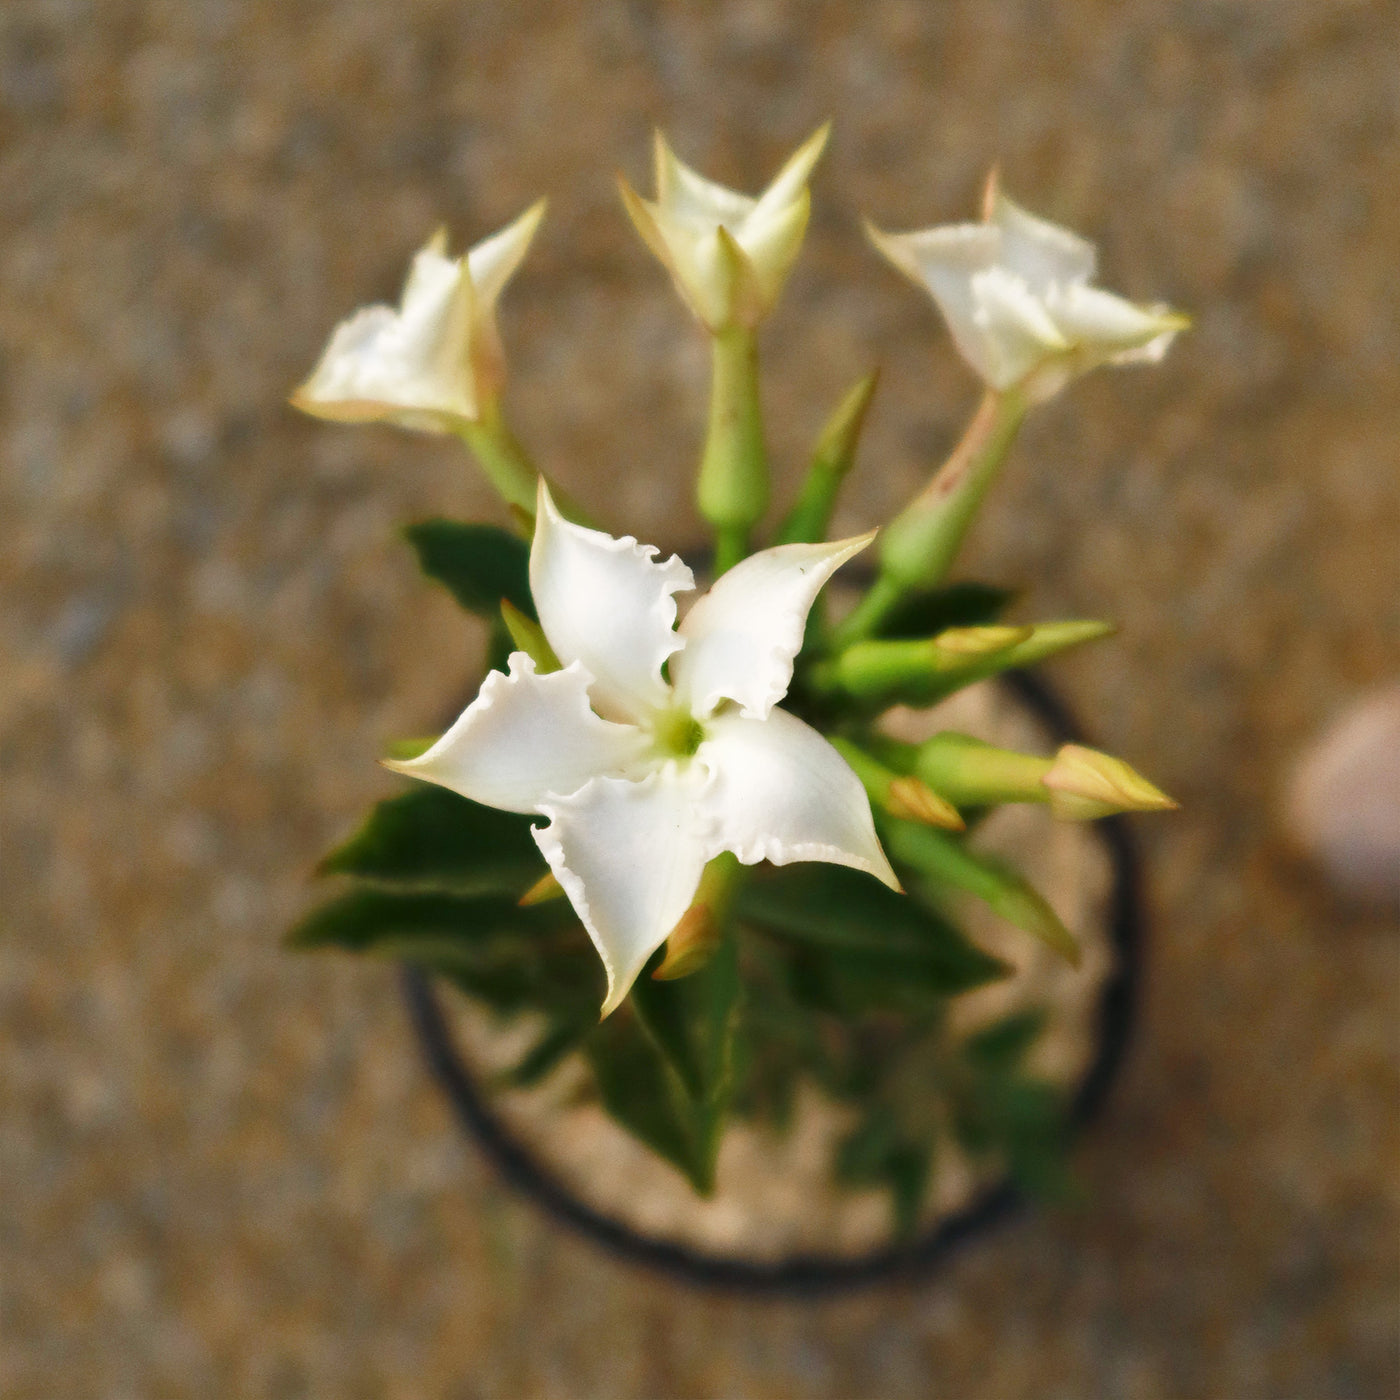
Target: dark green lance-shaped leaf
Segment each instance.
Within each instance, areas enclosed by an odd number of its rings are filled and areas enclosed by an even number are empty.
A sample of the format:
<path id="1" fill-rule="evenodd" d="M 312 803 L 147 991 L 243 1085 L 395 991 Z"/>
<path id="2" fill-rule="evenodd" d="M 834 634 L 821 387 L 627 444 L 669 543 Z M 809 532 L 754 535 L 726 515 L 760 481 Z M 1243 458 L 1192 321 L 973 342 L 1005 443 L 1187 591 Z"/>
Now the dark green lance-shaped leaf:
<path id="1" fill-rule="evenodd" d="M 728 1083 L 731 1065 L 731 1046 L 739 989 L 737 942 L 730 935 L 699 971 L 678 980 L 658 981 L 644 973 L 633 986 L 631 996 L 637 1016 L 672 1065 L 689 1095 L 698 1101 L 713 1100 Z"/>
<path id="2" fill-rule="evenodd" d="M 999 916 L 1033 935 L 1077 967 L 1080 956 L 1079 944 L 1044 898 L 1018 873 L 997 859 L 971 851 L 963 838 L 920 825 L 888 819 L 881 822 L 882 839 L 891 858 L 927 876 L 933 884 L 965 891 L 984 901 Z"/>
<path id="3" fill-rule="evenodd" d="M 513 899 L 492 895 L 461 895 L 440 891 L 401 891 L 361 888 L 320 906 L 293 928 L 286 941 L 295 949 L 338 948 L 351 951 L 369 951 L 387 940 L 442 940 L 446 946 L 480 945 L 505 933 L 518 940 L 539 940 L 577 923 L 569 906 L 558 902 L 520 908 Z"/>
<path id="4" fill-rule="evenodd" d="M 780 868 L 767 877 L 750 881 L 739 892 L 735 911 L 740 919 L 779 934 L 850 955 L 851 970 L 903 967 L 906 975 L 945 996 L 960 993 L 1007 975 L 1007 965 L 969 943 L 951 924 L 910 896 L 898 894 L 865 873 L 825 863 L 808 862 Z"/>
<path id="5" fill-rule="evenodd" d="M 969 1035 L 962 1046 L 970 1062 L 980 1069 L 1005 1072 L 1018 1068 L 1045 1027 L 1048 1018 L 1044 1008 L 1030 1008 L 999 1019 Z"/>
<path id="6" fill-rule="evenodd" d="M 833 1167 L 837 1179 L 850 1185 L 883 1187 L 890 1190 L 897 1234 L 907 1239 L 915 1229 L 926 1191 L 933 1154 L 932 1142 L 915 1140 L 903 1134 L 894 1115 L 886 1105 L 876 1104 L 837 1147 Z"/>
<path id="7" fill-rule="evenodd" d="M 595 952 L 575 942 L 554 948 L 498 939 L 481 947 L 464 947 L 459 941 L 389 940 L 374 950 L 381 955 L 403 961 L 445 978 L 473 999 L 506 1016 L 529 1010 L 540 1011 L 551 1017 L 592 1026 L 601 999 L 603 980 Z"/>
<path id="8" fill-rule="evenodd" d="M 885 1173 L 886 1182 L 891 1192 L 896 1234 L 905 1239 L 911 1238 L 917 1226 L 931 1171 L 933 1153 L 932 1144 L 906 1142 L 901 1144 L 887 1157 Z"/>
<path id="9" fill-rule="evenodd" d="M 700 1157 L 692 1134 L 686 1097 L 680 1082 L 653 1039 L 645 1033 L 627 1005 L 594 1028 L 583 1047 L 594 1073 L 603 1106 L 618 1124 L 680 1170 L 700 1194 L 708 1194 L 713 1188 L 712 1168 Z"/>
<path id="10" fill-rule="evenodd" d="M 439 786 L 419 782 L 401 795 L 379 802 L 359 831 L 320 863 L 318 874 L 347 874 L 377 881 L 446 887 L 458 893 L 495 893 L 519 895 L 544 874 L 546 865 L 531 835 L 530 817 L 486 807 Z"/>
<path id="11" fill-rule="evenodd" d="M 686 1125 L 696 1170 L 703 1179 L 711 1179 L 733 1087 L 734 1069 L 733 1045 L 740 985 L 736 939 L 730 934 L 699 971 L 680 979 L 659 981 L 644 974 L 633 987 L 630 1001 L 639 1021 L 667 1061 L 684 1094 L 676 1102 Z"/>
<path id="12" fill-rule="evenodd" d="M 886 1104 L 877 1104 L 870 1107 L 860 1123 L 843 1138 L 837 1147 L 834 1165 L 838 1179 L 853 1184 L 869 1184 L 880 1180 L 884 1163 L 898 1139 L 898 1126 L 894 1116 Z"/>
<path id="13" fill-rule="evenodd" d="M 1029 1194 L 1043 1200 L 1066 1201 L 1075 1198 L 1075 1184 L 1068 1170 L 1067 1153 L 1068 1140 L 1065 1095 L 1058 1086 L 1022 1074 L 992 1074 L 973 1075 L 953 1104 L 952 1125 L 959 1142 L 973 1155 L 1002 1157 L 1016 1182 Z"/>
<path id="14" fill-rule="evenodd" d="M 513 900 L 496 896 L 464 896 L 438 891 L 402 891 L 360 888 L 313 911 L 288 936 L 289 945 L 302 950 L 334 948 L 403 961 L 445 977 L 473 997 L 504 1013 L 534 1008 L 561 1019 L 591 1020 L 601 999 L 602 977 L 597 958 L 570 908 L 561 902 L 522 909 Z"/>
<path id="15" fill-rule="evenodd" d="M 415 550 L 422 573 L 446 586 L 462 607 L 492 622 L 498 617 L 501 599 L 506 599 L 532 619 L 536 617 L 528 576 L 529 544 L 494 526 L 433 519 L 409 525 L 404 533 Z"/>
<path id="16" fill-rule="evenodd" d="M 507 673 L 509 669 L 509 657 L 515 649 L 514 642 L 499 615 L 492 625 L 488 638 L 486 652 L 486 669 Z"/>
<path id="17" fill-rule="evenodd" d="M 889 639 L 910 639 L 930 636 L 949 628 L 983 626 L 996 622 L 1015 596 L 1013 591 L 967 580 L 940 588 L 916 591 L 905 596 L 883 619 L 875 631 L 877 636 Z"/>
<path id="18" fill-rule="evenodd" d="M 942 961 L 907 952 L 873 952 L 793 942 L 789 947 L 791 966 L 790 993 L 805 1007 L 847 1020 L 875 1012 L 895 1012 L 901 1015 L 925 1017 L 942 1011 L 953 994 Z M 1008 975 L 1010 969 L 1000 965 L 996 977 Z"/>
<path id="19" fill-rule="evenodd" d="M 799 1080 L 807 1075 L 824 1088 L 831 1084 L 833 1046 L 823 1033 L 825 1026 L 791 991 L 790 946 L 749 936 L 743 943 L 744 999 L 741 1034 L 735 1037 L 735 1112 L 770 1123 L 781 1132 L 791 1123 Z"/>
<path id="20" fill-rule="evenodd" d="M 519 1061 L 501 1076 L 501 1082 L 508 1087 L 522 1088 L 532 1086 L 547 1077 L 572 1051 L 576 1049 L 593 1029 L 595 1023 L 591 1018 L 587 1020 L 560 1020 L 549 1025 Z"/>

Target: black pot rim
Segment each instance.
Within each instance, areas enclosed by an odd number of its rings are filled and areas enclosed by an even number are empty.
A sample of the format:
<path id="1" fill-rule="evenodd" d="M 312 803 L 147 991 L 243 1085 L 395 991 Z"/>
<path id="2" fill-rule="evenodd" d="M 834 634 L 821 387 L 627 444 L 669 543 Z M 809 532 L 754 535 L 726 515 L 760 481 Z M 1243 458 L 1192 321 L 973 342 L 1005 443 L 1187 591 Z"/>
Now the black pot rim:
<path id="1" fill-rule="evenodd" d="M 925 1275 L 963 1244 L 1008 1217 L 1024 1203 L 1020 1192 L 1008 1181 L 988 1187 L 961 1210 L 945 1218 L 916 1239 L 852 1256 L 803 1253 L 772 1261 L 757 1261 L 713 1253 L 638 1231 L 582 1201 L 514 1137 L 494 1111 L 460 1054 L 429 975 L 404 965 L 401 984 L 411 1020 L 429 1069 L 462 1124 L 503 1179 L 551 1216 L 617 1256 L 699 1286 L 755 1295 L 808 1297 Z M 1100 993 L 1097 1014 L 1097 1052 L 1075 1091 L 1068 1120 L 1076 1136 L 1099 1116 L 1127 1051 L 1135 1018 L 1145 927 L 1138 856 L 1129 828 L 1120 816 L 1094 822 L 1093 831 L 1104 845 L 1112 874 L 1108 914 L 1109 937 L 1119 957 Z M 1029 672 L 1012 672 L 1000 678 L 1049 730 L 1057 743 L 1083 742 L 1079 727 L 1054 693 Z"/>

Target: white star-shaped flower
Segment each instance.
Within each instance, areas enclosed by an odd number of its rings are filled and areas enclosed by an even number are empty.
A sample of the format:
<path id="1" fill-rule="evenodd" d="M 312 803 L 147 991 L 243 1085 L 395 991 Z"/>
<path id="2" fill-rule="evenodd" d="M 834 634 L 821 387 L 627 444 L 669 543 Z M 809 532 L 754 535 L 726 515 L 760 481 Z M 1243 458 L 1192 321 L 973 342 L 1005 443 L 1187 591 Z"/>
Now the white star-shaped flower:
<path id="1" fill-rule="evenodd" d="M 677 625 L 676 593 L 693 588 L 693 574 L 677 556 L 658 563 L 656 549 L 565 521 L 541 481 L 529 577 L 542 629 L 564 669 L 542 675 L 524 651 L 511 655 L 508 674 L 489 674 L 477 698 L 439 741 L 419 758 L 389 767 L 440 784 L 486 805 L 549 818 L 534 838 L 597 947 L 609 979 L 604 1015 L 621 1003 L 642 967 L 688 910 L 707 862 L 726 850 L 745 863 L 817 860 L 852 866 L 900 888 L 875 833 L 868 797 L 856 775 L 822 734 L 775 705 L 786 695 L 811 604 L 834 570 L 869 543 L 873 534 L 832 543 L 784 545 L 754 554 L 722 576 Z"/>
<path id="2" fill-rule="evenodd" d="M 982 223 L 946 225 L 903 234 L 887 234 L 868 224 L 869 237 L 888 260 L 931 294 L 944 314 L 958 349 L 989 386 L 999 392 L 1020 386 L 1032 401 L 1047 399 L 1077 375 L 1103 363 L 1154 362 L 1162 358 L 1176 333 L 1190 324 L 1188 318 L 1161 305 L 1142 306 L 1090 285 L 1096 266 L 1095 246 L 1071 231 L 1030 214 L 1000 192 L 995 176 L 989 181 Z"/>
<path id="3" fill-rule="evenodd" d="M 291 396 L 293 405 L 312 415 L 345 422 L 389 421 L 420 430 L 444 432 L 479 419 L 487 402 L 498 395 L 505 379 L 505 359 L 496 322 L 496 302 L 527 251 L 545 210 L 543 199 L 502 230 L 480 242 L 458 259 L 447 256 L 447 233 L 440 229 L 414 258 L 399 307 L 376 305 L 363 308 L 337 327 L 310 378 Z"/>
<path id="4" fill-rule="evenodd" d="M 761 196 L 753 198 L 708 180 L 680 161 L 659 131 L 654 137 L 656 200 L 643 200 L 624 179 L 619 181 L 624 204 L 644 240 L 670 272 L 679 291 L 696 316 L 713 332 L 735 324 L 753 328 L 773 307 L 800 249 L 811 209 L 807 180 L 827 141 L 830 127 L 822 126 L 789 159 Z"/>

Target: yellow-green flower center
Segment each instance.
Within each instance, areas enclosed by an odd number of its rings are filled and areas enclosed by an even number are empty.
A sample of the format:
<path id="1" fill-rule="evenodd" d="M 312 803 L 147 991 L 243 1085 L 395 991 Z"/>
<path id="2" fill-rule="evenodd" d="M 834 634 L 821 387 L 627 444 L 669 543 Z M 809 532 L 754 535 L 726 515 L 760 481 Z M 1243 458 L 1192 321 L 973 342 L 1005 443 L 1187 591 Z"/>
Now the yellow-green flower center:
<path id="1" fill-rule="evenodd" d="M 694 755 L 705 737 L 705 732 L 701 724 L 684 708 L 658 711 L 653 720 L 652 730 L 657 750 L 669 757 L 689 757 Z"/>

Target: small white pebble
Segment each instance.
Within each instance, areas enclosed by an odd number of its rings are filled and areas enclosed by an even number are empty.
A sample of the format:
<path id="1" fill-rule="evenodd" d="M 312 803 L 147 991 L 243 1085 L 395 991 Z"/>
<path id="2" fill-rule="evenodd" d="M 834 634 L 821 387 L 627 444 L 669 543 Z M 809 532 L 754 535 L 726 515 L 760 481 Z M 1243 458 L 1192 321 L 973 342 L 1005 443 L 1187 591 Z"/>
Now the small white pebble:
<path id="1" fill-rule="evenodd" d="M 1400 907 L 1400 684 L 1367 694 L 1343 711 L 1299 757 L 1287 792 L 1287 817 L 1290 830 L 1303 849 L 1315 859 L 1340 891 L 1353 897 Z"/>

